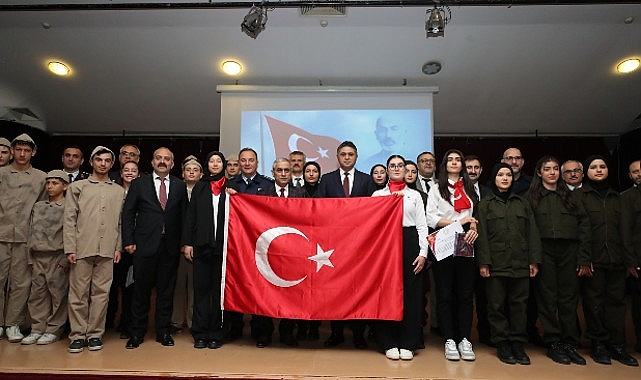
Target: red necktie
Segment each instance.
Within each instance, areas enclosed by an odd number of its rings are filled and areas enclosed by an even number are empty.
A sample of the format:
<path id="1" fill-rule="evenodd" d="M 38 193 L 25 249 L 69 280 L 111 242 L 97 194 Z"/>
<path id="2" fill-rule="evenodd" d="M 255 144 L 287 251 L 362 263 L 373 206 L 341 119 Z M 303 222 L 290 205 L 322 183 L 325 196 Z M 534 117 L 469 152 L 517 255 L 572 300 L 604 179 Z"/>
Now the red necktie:
<path id="1" fill-rule="evenodd" d="M 162 209 L 164 210 L 166 206 L 167 202 L 167 191 L 165 183 L 166 178 L 160 178 L 161 184 L 160 182 L 159 197 L 159 201 Z"/>
<path id="2" fill-rule="evenodd" d="M 349 185 L 349 180 L 348 178 L 349 172 L 345 172 L 345 176 L 342 183 L 345 197 L 349 197 L 350 196 Z"/>

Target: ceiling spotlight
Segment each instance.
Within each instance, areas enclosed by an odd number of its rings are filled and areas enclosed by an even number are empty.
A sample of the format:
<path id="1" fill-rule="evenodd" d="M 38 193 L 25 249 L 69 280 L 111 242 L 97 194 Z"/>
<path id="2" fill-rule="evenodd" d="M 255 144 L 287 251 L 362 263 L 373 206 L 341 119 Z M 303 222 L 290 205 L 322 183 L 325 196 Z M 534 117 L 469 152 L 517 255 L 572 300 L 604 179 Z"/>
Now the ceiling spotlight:
<path id="1" fill-rule="evenodd" d="M 65 76 L 69 75 L 70 71 L 69 67 L 63 63 L 58 61 L 50 61 L 48 64 L 48 69 L 53 73 L 60 76 Z"/>
<path id="2" fill-rule="evenodd" d="M 632 72 L 636 70 L 640 67 L 641 63 L 640 59 L 633 58 L 635 59 L 628 59 L 621 62 L 617 65 L 617 71 L 620 73 L 628 73 Z"/>
<path id="3" fill-rule="evenodd" d="M 268 18 L 267 15 L 267 8 L 263 6 L 258 7 L 258 6 L 253 5 L 246 16 L 244 18 L 241 24 L 241 30 L 246 34 L 252 38 L 256 39 L 259 34 L 264 30 Z"/>
<path id="4" fill-rule="evenodd" d="M 223 62 L 222 67 L 223 71 L 227 74 L 232 76 L 235 75 L 239 74 L 242 70 L 241 64 L 237 62 L 232 60 L 228 60 L 228 61 Z"/>
<path id="5" fill-rule="evenodd" d="M 434 8 L 426 10 L 426 23 L 425 21 L 426 38 L 444 36 L 444 32 L 445 26 L 451 19 L 451 12 L 449 6 L 443 4 L 441 5 L 435 5 Z"/>

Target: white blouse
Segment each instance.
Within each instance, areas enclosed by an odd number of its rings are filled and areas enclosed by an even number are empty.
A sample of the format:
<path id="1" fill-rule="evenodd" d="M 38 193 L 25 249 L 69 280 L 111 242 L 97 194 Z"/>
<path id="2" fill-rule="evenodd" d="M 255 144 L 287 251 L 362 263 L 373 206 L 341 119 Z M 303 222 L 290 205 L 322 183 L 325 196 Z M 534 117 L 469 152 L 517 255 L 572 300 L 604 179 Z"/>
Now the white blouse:
<path id="1" fill-rule="evenodd" d="M 463 210 L 460 213 L 455 211 L 453 206 L 454 200 L 454 190 L 452 187 L 448 186 L 451 204 L 442 198 L 438 186 L 432 186 L 428 194 L 428 199 L 426 208 L 427 210 L 427 225 L 432 228 L 437 228 L 438 221 L 442 219 L 459 220 L 464 217 L 473 215 L 473 203 L 470 197 L 471 208 Z M 453 185 L 455 183 L 448 179 L 448 182 Z"/>
<path id="2" fill-rule="evenodd" d="M 415 227 L 418 233 L 420 251 L 418 255 L 427 258 L 428 243 L 427 240 L 428 230 L 426 220 L 425 211 L 422 198 L 418 191 L 405 187 L 403 190 L 403 216 L 402 223 L 403 227 Z M 372 196 L 390 196 L 391 194 L 388 185 L 385 188 L 375 191 Z"/>

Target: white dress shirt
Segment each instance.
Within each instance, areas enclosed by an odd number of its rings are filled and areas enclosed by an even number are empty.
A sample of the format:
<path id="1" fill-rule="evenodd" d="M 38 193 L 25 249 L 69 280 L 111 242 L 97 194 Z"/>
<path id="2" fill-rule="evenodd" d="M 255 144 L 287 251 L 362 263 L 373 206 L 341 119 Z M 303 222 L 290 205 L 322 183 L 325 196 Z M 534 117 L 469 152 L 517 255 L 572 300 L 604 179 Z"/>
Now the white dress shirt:
<path id="1" fill-rule="evenodd" d="M 448 189 L 450 193 L 450 200 L 451 204 L 442 198 L 438 186 L 432 186 L 428 195 L 427 207 L 427 225 L 432 228 L 437 228 L 438 221 L 442 219 L 459 220 L 464 217 L 473 215 L 473 208 L 474 206 L 470 198 L 471 208 L 462 210 L 460 213 L 455 211 L 453 206 L 454 202 L 454 189 L 448 185 Z M 451 185 L 455 184 L 449 180 L 448 181 Z"/>
<path id="2" fill-rule="evenodd" d="M 422 198 L 418 191 L 405 187 L 403 190 L 403 216 L 402 223 L 403 227 L 416 227 L 418 234 L 419 244 L 420 250 L 418 255 L 427 258 L 428 244 L 427 239 L 428 231 L 424 207 Z M 375 191 L 372 196 L 390 196 L 391 194 L 388 185 L 385 188 Z"/>

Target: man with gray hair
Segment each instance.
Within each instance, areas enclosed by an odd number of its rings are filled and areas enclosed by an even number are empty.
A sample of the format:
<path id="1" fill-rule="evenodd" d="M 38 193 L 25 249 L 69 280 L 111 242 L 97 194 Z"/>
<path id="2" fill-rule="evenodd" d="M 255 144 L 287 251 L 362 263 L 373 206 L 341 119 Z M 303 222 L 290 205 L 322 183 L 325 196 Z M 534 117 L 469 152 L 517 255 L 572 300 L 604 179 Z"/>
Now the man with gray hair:
<path id="1" fill-rule="evenodd" d="M 582 163 L 576 160 L 567 160 L 562 164 L 561 168 L 561 172 L 563 180 L 571 191 L 573 191 L 582 187 L 582 181 L 584 176 L 583 171 L 583 167 Z"/>

